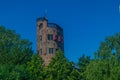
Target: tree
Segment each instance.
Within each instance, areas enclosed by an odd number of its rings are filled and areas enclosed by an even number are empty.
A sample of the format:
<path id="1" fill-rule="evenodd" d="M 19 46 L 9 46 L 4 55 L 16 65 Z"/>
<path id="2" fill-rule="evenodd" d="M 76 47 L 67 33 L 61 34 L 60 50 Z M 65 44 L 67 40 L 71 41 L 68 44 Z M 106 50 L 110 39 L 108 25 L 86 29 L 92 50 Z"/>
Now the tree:
<path id="1" fill-rule="evenodd" d="M 78 65 L 80 69 L 80 75 L 79 75 L 81 80 L 85 80 L 86 76 L 85 75 L 86 67 L 89 65 L 90 61 L 90 56 L 87 56 L 83 55 L 79 58 Z"/>
<path id="2" fill-rule="evenodd" d="M 107 37 L 104 42 L 102 42 L 98 50 L 95 54 L 95 58 L 88 66 L 86 72 L 86 76 L 87 80 L 119 80 L 120 78 L 119 76 L 120 72 L 119 67 L 120 69 L 120 33 L 116 34 L 117 35 Z M 116 73 L 118 74 L 115 74 Z"/>
<path id="3" fill-rule="evenodd" d="M 27 80 L 28 79 L 28 75 L 26 74 L 28 74 L 26 70 L 26 66 L 27 62 L 31 60 L 31 55 L 32 57 L 33 52 L 31 48 L 31 42 L 29 42 L 29 41 L 25 39 L 21 39 L 19 35 L 15 33 L 16 32 L 11 30 L 4 28 L 6 27 L 0 26 L 0 79 L 3 80 L 25 80 L 23 79 Z"/>
<path id="4" fill-rule="evenodd" d="M 79 66 L 78 66 L 74 63 L 72 63 L 72 66 L 70 74 L 68 77 L 68 80 L 82 80 L 81 76 L 79 75 L 81 75 Z"/>
<path id="5" fill-rule="evenodd" d="M 16 32 L 8 29 L 3 28 L 5 27 L 0 26 L 0 63 L 5 64 L 21 64 L 25 63 L 30 60 L 30 58 L 33 53 L 31 47 L 31 42 L 29 42 L 29 41 L 25 39 L 21 39 L 19 35 L 15 33 Z"/>
<path id="6" fill-rule="evenodd" d="M 45 76 L 44 75 L 45 80 L 70 80 L 67 78 L 70 78 L 70 75 L 73 68 L 71 63 L 66 59 L 62 51 L 58 51 L 55 56 L 51 61 L 49 65 L 46 67 L 44 72 Z"/>
<path id="7" fill-rule="evenodd" d="M 33 54 L 32 57 L 31 62 L 30 60 L 27 64 L 27 71 L 29 75 L 29 80 L 43 80 L 43 69 L 44 67 L 42 59 L 39 55 L 35 54 Z"/>

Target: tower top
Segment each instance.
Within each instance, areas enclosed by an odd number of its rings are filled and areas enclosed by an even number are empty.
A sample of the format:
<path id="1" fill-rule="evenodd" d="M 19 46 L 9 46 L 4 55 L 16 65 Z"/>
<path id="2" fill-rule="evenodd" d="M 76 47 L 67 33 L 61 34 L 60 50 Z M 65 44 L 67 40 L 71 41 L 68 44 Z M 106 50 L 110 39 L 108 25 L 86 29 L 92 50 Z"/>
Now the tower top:
<path id="1" fill-rule="evenodd" d="M 38 17 L 36 21 L 45 21 L 43 20 L 48 21 L 46 18 L 47 17 L 40 17 L 39 19 Z"/>

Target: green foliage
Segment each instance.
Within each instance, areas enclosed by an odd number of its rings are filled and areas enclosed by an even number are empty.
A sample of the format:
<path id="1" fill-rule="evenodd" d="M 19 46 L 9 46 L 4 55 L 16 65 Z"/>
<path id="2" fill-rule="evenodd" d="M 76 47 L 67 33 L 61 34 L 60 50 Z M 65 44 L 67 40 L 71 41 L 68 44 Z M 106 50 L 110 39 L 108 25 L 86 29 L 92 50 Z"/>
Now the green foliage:
<path id="1" fill-rule="evenodd" d="M 6 64 L 21 64 L 25 63 L 30 60 L 30 57 L 32 54 L 33 53 L 31 49 L 31 42 L 27 41 L 29 40 L 21 39 L 20 36 L 13 31 L 8 29 L 3 28 L 5 27 L 0 27 L 0 63 L 4 64 L 8 63 Z"/>
<path id="2" fill-rule="evenodd" d="M 120 34 L 115 34 L 117 35 L 111 36 L 106 38 L 104 42 L 101 43 L 100 47 L 96 53 L 95 54 L 95 59 L 92 61 L 91 62 L 87 67 L 87 70 L 84 72 L 86 72 L 86 76 L 87 80 L 120 80 Z"/>
<path id="3" fill-rule="evenodd" d="M 27 69 L 29 76 L 29 80 L 42 80 L 43 78 L 43 66 L 44 68 L 43 62 L 40 56 L 36 54 L 32 55 L 32 57 L 31 62 L 30 60 L 27 64 Z"/>
<path id="4" fill-rule="evenodd" d="M 86 68 L 89 64 L 90 62 L 90 57 L 89 56 L 85 56 L 83 55 L 79 58 L 78 65 L 80 69 L 80 75 L 79 76 L 81 80 L 85 80 L 86 76 L 85 74 Z"/>
<path id="5" fill-rule="evenodd" d="M 67 80 L 82 80 L 81 75 L 80 77 L 81 73 L 80 74 L 79 69 L 76 69 L 74 65 L 72 69 L 71 70 L 71 71 L 70 75 L 69 75 Z"/>
<path id="6" fill-rule="evenodd" d="M 108 37 L 101 43 L 99 48 L 95 53 L 95 58 L 91 60 L 89 56 L 84 56 L 84 55 L 80 57 L 77 66 L 75 63 L 71 62 L 65 57 L 63 52 L 62 51 L 58 51 L 55 55 L 55 56 L 51 61 L 49 65 L 47 66 L 44 65 L 42 59 L 39 55 L 35 54 L 33 54 L 33 52 L 31 48 L 31 42 L 27 41 L 29 40 L 21 39 L 19 35 L 15 33 L 15 31 L 10 30 L 0 26 L 0 80 L 120 80 L 120 33 L 117 34 L 113 36 Z"/>
<path id="7" fill-rule="evenodd" d="M 54 79 L 59 80 L 66 80 L 69 75 L 69 74 L 71 71 L 71 65 L 68 61 L 64 56 L 62 52 L 60 51 L 58 51 L 55 56 L 52 60 L 50 64 L 48 66 L 45 71 L 45 76 L 46 80 L 56 80 Z"/>
<path id="8" fill-rule="evenodd" d="M 27 70 L 26 72 L 25 65 L 13 65 L 3 64 L 1 65 L 0 66 L 0 80 L 19 80 L 28 79 Z"/>
<path id="9" fill-rule="evenodd" d="M 55 56 L 51 61 L 52 62 L 48 65 L 49 66 L 45 68 L 45 73 L 44 71 L 45 75 L 45 78 L 44 76 L 45 80 L 76 80 L 74 79 L 78 80 L 79 71 L 76 69 L 75 68 L 73 65 L 73 63 L 69 62 L 65 57 L 63 53 L 64 52 L 58 51 Z"/>
<path id="10" fill-rule="evenodd" d="M 27 73 L 28 75 L 26 68 L 27 65 L 26 65 L 28 61 L 32 60 L 31 59 L 31 55 L 32 57 L 33 52 L 31 48 L 31 42 L 27 41 L 29 40 L 21 39 L 19 35 L 15 33 L 16 32 L 8 29 L 3 28 L 5 27 L 0 26 L 0 80 L 21 80 L 26 79 L 24 80 L 28 79 L 29 74 L 28 76 Z"/>

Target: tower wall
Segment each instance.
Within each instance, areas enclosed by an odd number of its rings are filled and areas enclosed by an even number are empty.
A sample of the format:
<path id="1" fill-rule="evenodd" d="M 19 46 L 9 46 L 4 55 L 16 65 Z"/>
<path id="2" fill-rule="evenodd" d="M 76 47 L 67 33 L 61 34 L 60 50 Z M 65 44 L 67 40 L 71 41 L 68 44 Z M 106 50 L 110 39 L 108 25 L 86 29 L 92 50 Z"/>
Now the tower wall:
<path id="1" fill-rule="evenodd" d="M 56 24 L 52 23 L 48 23 L 47 19 L 43 18 L 38 18 L 36 23 L 37 25 L 36 24 L 37 28 L 37 33 L 36 31 L 37 35 L 37 53 L 41 56 L 43 60 L 45 65 L 48 65 L 50 63 L 51 57 L 52 59 L 55 55 L 56 51 L 60 49 L 60 50 L 64 51 L 64 44 L 63 33 L 63 29 Z"/>

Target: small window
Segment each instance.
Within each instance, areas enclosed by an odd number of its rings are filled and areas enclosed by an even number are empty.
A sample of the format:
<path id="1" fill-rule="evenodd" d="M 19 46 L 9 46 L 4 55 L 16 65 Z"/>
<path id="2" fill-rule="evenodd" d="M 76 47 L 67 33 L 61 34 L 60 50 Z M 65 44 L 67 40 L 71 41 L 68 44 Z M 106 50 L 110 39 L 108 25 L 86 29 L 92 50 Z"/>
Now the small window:
<path id="1" fill-rule="evenodd" d="M 40 35 L 40 41 L 42 41 L 42 35 Z"/>
<path id="2" fill-rule="evenodd" d="M 39 50 L 37 50 L 37 54 L 39 54 Z"/>
<path id="3" fill-rule="evenodd" d="M 48 40 L 53 40 L 53 35 L 52 34 L 48 34 Z"/>
<path id="4" fill-rule="evenodd" d="M 39 26 L 39 30 L 40 29 L 43 27 L 43 23 L 42 22 Z"/>
<path id="5" fill-rule="evenodd" d="M 49 54 L 53 54 L 53 48 L 49 48 Z"/>
<path id="6" fill-rule="evenodd" d="M 42 54 L 42 49 L 40 49 L 40 54 Z"/>

